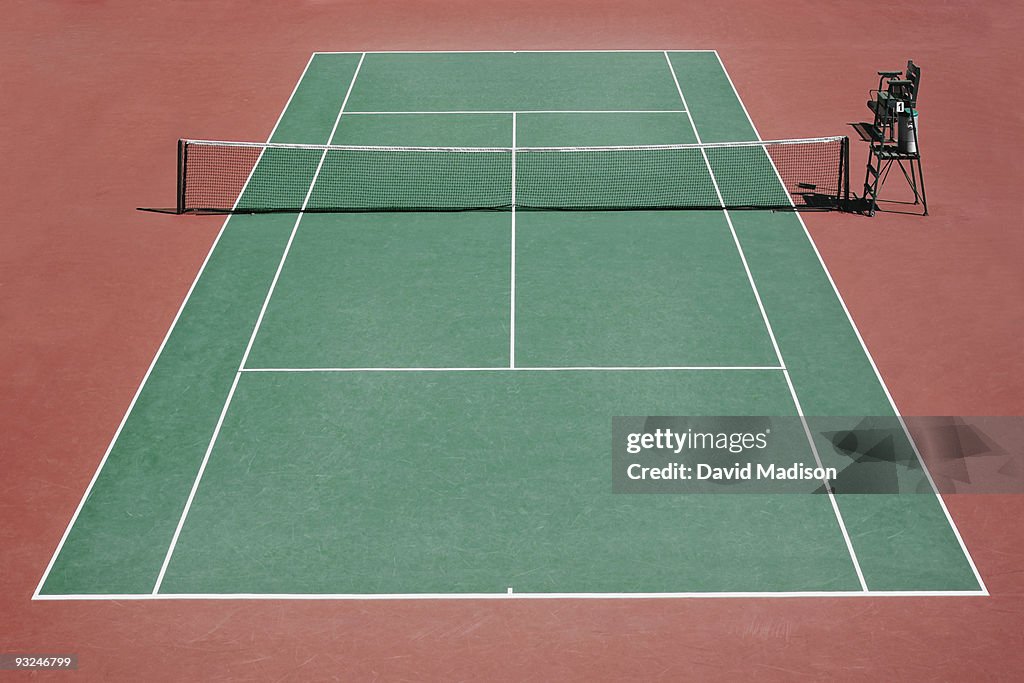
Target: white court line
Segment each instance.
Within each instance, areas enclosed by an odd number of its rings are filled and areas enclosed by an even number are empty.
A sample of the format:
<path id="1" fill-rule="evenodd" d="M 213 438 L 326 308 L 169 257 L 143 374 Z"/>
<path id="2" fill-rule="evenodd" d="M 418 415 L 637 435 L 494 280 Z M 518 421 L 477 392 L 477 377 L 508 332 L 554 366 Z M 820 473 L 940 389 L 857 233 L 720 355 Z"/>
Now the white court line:
<path id="1" fill-rule="evenodd" d="M 657 54 L 667 51 L 663 49 L 585 49 L 583 50 L 407 50 L 385 51 L 318 51 L 313 54 L 364 54 L 377 55 L 400 54 L 429 54 L 433 55 L 446 54 L 513 54 L 522 53 L 547 54 L 611 53 L 652 53 Z M 679 49 L 677 50 L 667 50 L 668 52 L 689 53 L 711 53 L 716 51 L 709 49 Z"/>
<path id="2" fill-rule="evenodd" d="M 98 466 L 48 563 L 46 568 L 33 594 L 33 600 L 42 598 L 39 593 L 49 574 L 84 506 L 124 427 L 147 382 L 200 279 L 231 218 L 230 214 L 225 219 L 173 319 L 124 414 Z M 315 57 L 315 53 L 311 55 L 290 94 L 266 141 L 271 141 L 307 72 Z M 240 198 L 252 176 L 254 166 L 239 194 Z"/>
<path id="3" fill-rule="evenodd" d="M 380 115 L 384 116 L 397 115 L 471 115 L 478 114 L 507 115 L 515 113 L 522 114 L 676 114 L 687 113 L 683 109 L 673 109 L 671 110 L 441 110 L 419 111 L 347 111 L 346 116 L 363 115 Z"/>
<path id="4" fill-rule="evenodd" d="M 152 592 L 158 594 L 176 545 L 199 486 L 240 378 L 242 369 L 248 357 L 295 237 L 299 225 L 304 215 L 301 211 L 296 217 L 294 224 L 245 350 L 211 438 L 167 551 Z M 335 121 L 327 140 L 328 144 L 332 141 L 336 132 L 365 57 L 361 55 Z M 317 181 L 327 155 L 327 150 L 323 151 L 301 208 L 305 210 Z"/>
<path id="5" fill-rule="evenodd" d="M 819 468 L 824 468 L 799 400 L 787 369 L 779 346 L 742 247 L 732 221 L 705 150 L 702 147 L 701 151 L 717 195 L 722 206 L 722 210 L 736 247 L 778 360 L 783 369 L 783 373 L 795 407 L 802 424 L 806 437 L 814 458 Z M 822 480 L 863 592 L 869 590 L 848 531 L 834 494 L 827 480 Z M 698 143 L 702 142 L 697 128 L 688 107 L 668 52 L 664 55 L 681 100 Z"/>
<path id="6" fill-rule="evenodd" d="M 156 600 L 301 600 L 312 601 L 335 600 L 518 600 L 597 599 L 721 599 L 870 598 L 985 597 L 988 593 L 981 591 L 955 590 L 879 591 L 743 591 L 716 592 L 558 593 L 524 593 L 520 592 L 482 593 L 396 593 L 392 594 L 334 593 L 315 594 L 301 593 L 176 593 L 144 594 L 76 594 L 39 596 L 39 600 L 66 601 L 133 601 Z"/>
<path id="7" fill-rule="evenodd" d="M 945 516 L 976 579 L 984 594 L 988 595 L 988 590 L 966 545 L 957 526 L 951 516 L 942 496 L 938 491 L 931 474 L 923 459 L 916 443 L 912 437 L 901 413 L 871 354 L 857 325 L 800 213 L 795 212 L 805 235 L 813 250 L 855 334 L 868 361 L 920 464 Z M 714 53 L 757 139 L 762 139 L 719 54 L 716 49 Z M 772 166 L 782 183 L 781 177 L 769 155 Z"/>
<path id="8" fill-rule="evenodd" d="M 518 366 L 512 367 L 496 366 L 494 367 L 371 367 L 275 368 L 243 368 L 240 372 L 253 373 L 344 373 L 367 372 L 532 372 L 595 371 L 779 371 L 785 369 L 779 366 L 546 366 L 530 367 Z"/>
<path id="9" fill-rule="evenodd" d="M 517 120 L 517 113 L 512 111 L 512 141 L 511 164 L 511 233 L 510 240 L 511 244 L 510 255 L 510 324 L 509 357 L 510 369 L 515 369 L 515 325 L 516 319 L 515 315 L 516 297 L 516 187 L 517 183 L 516 174 Z"/>

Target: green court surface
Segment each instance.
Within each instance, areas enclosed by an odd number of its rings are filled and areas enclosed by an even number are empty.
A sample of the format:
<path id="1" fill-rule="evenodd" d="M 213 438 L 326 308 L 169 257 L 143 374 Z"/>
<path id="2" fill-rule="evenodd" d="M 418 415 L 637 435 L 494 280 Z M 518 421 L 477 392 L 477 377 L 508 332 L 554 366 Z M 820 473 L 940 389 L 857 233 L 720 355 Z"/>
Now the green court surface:
<path id="1" fill-rule="evenodd" d="M 797 213 L 701 211 L 490 212 L 239 214 L 228 219 L 39 584 L 37 599 L 163 597 L 421 597 L 984 594 L 984 585 L 937 495 L 613 494 L 609 442 L 613 415 L 894 416 L 894 407 Z M 466 147 L 631 145 L 754 140 L 758 138 L 716 52 L 421 53 L 318 53 L 312 57 L 271 136 L 273 142 Z M 331 169 L 317 157 L 282 181 L 269 150 L 245 190 L 269 187 L 300 202 Z M 714 178 L 701 163 L 693 174 L 729 194 L 727 165 Z M 799 457 L 814 464 L 811 440 Z M 392 175 L 396 182 L 442 182 Z"/>

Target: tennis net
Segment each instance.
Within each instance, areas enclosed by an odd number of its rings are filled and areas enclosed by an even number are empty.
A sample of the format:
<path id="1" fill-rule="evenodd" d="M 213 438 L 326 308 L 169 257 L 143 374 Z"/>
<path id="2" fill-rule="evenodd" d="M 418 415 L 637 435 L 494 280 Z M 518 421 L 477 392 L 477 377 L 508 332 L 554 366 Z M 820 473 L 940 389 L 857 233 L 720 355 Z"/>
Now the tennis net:
<path id="1" fill-rule="evenodd" d="M 668 145 L 586 147 L 421 147 L 350 146 L 179 140 L 177 213 L 217 213 L 516 210 L 625 210 L 741 208 L 768 209 L 837 208 L 848 198 L 848 140 L 845 136 L 788 140 Z"/>

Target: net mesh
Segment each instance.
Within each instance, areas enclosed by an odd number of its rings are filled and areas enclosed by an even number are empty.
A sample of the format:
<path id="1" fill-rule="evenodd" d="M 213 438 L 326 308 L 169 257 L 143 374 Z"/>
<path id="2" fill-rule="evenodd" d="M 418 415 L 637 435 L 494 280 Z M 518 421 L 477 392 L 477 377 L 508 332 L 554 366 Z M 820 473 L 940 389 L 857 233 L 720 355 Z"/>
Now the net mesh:
<path id="1" fill-rule="evenodd" d="M 847 182 L 846 137 L 756 142 L 620 147 L 530 147 L 506 148 L 378 147 L 245 143 L 187 140 L 179 141 L 178 212 L 419 211 L 498 210 L 583 210 L 763 208 L 781 209 L 825 206 L 845 198 Z"/>

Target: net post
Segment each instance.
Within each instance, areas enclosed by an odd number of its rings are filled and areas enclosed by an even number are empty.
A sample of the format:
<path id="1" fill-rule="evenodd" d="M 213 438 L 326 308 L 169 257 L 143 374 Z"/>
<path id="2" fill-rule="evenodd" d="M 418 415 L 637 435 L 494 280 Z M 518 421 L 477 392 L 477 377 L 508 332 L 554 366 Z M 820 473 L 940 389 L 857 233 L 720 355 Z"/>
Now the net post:
<path id="1" fill-rule="evenodd" d="M 185 210 L 185 177 L 187 148 L 183 139 L 179 139 L 177 143 L 177 166 L 176 209 L 176 214 L 183 214 Z"/>
<path id="2" fill-rule="evenodd" d="M 849 177 L 850 173 L 849 162 L 849 136 L 843 136 L 841 143 L 839 185 L 837 189 L 837 196 L 839 200 L 839 210 L 849 210 Z"/>

